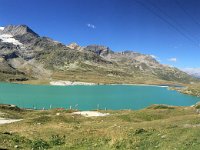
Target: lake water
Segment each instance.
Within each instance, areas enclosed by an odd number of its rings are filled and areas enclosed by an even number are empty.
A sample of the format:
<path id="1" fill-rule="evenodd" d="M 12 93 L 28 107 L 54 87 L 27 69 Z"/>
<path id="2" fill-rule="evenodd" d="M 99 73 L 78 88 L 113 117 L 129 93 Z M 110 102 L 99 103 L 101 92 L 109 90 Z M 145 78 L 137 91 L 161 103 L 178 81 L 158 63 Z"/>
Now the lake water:
<path id="1" fill-rule="evenodd" d="M 16 84 L 4 83 L 0 83 L 0 103 L 7 104 L 14 104 L 20 107 L 27 108 L 34 108 L 41 109 L 44 107 L 45 109 L 54 108 L 69 108 L 70 106 L 73 108 L 77 108 L 81 110 L 90 110 L 99 108 L 102 109 L 111 109 L 115 110 L 122 109 L 140 109 L 144 108 L 153 104 L 164 104 L 180 106 L 189 106 L 194 104 L 200 100 L 200 98 L 192 96 L 181 94 L 175 91 L 169 90 L 165 87 L 150 86 L 116 85 L 107 85 L 85 86 L 50 86 L 28 85 Z"/>

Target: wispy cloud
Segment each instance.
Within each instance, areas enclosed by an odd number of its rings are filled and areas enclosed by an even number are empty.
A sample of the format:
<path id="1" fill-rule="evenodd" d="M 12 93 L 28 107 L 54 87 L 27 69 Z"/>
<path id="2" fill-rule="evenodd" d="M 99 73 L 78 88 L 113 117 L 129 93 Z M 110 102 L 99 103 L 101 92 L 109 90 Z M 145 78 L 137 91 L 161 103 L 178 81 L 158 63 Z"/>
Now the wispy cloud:
<path id="1" fill-rule="evenodd" d="M 174 58 L 169 58 L 168 61 L 173 62 L 177 62 L 177 58 L 173 57 Z"/>
<path id="2" fill-rule="evenodd" d="M 174 46 L 174 49 L 177 49 L 178 47 L 179 46 Z"/>
<path id="3" fill-rule="evenodd" d="M 97 27 L 93 24 L 88 23 L 87 26 L 88 27 L 94 29 Z"/>

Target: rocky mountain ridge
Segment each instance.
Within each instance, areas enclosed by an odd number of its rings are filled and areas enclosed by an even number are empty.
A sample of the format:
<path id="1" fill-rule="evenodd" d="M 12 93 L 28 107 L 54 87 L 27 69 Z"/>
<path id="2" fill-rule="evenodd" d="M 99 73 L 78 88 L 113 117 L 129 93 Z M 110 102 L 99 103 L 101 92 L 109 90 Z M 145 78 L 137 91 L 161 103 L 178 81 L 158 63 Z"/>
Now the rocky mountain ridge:
<path id="1" fill-rule="evenodd" d="M 63 44 L 46 37 L 41 37 L 26 25 L 11 25 L 4 27 L 0 27 L 0 80 L 12 81 L 15 80 L 28 80 L 33 79 L 37 80 L 42 79 L 59 79 L 90 80 L 90 78 L 95 79 L 96 82 L 106 81 L 107 82 L 111 81 L 115 83 L 116 82 L 121 81 L 134 83 L 138 81 L 150 80 L 154 80 L 174 82 L 188 83 L 196 79 L 181 71 L 179 69 L 160 64 L 156 59 L 149 55 L 142 54 L 137 52 L 129 51 L 115 52 L 106 46 L 98 45 L 91 45 L 83 47 L 75 43 L 68 45 Z"/>

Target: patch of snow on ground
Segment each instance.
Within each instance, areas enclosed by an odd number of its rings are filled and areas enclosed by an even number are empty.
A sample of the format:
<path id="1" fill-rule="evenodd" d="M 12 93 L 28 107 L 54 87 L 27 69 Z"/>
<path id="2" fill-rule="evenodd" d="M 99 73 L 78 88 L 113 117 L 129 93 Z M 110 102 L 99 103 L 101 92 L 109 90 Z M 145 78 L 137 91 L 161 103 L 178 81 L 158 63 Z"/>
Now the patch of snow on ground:
<path id="1" fill-rule="evenodd" d="M 1 38 L 2 42 L 11 43 L 15 45 L 21 45 L 23 44 L 18 41 L 19 40 L 14 39 L 12 35 L 8 34 L 4 34 L 0 35 L 0 40 Z"/>
<path id="2" fill-rule="evenodd" d="M 21 119 L 8 119 L 0 118 L 0 125 L 5 124 L 16 122 L 23 120 Z"/>
<path id="3" fill-rule="evenodd" d="M 107 116 L 110 114 L 108 113 L 102 113 L 95 111 L 78 111 L 80 112 L 75 112 L 72 114 L 81 115 L 87 117 L 98 117 Z"/>

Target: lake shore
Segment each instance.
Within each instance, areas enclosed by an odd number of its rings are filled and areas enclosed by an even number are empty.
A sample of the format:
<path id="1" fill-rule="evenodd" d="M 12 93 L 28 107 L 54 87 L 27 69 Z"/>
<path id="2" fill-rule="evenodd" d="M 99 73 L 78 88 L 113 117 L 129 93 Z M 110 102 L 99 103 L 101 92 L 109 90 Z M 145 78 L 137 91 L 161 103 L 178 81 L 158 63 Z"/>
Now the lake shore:
<path id="1" fill-rule="evenodd" d="M 80 85 L 98 85 L 94 83 L 83 82 L 79 82 L 67 81 L 58 80 L 60 81 L 52 81 L 51 80 L 50 85 L 61 86 L 67 86 Z"/>
<path id="2" fill-rule="evenodd" d="M 83 85 L 87 85 L 91 86 L 96 85 L 131 85 L 135 86 L 133 85 L 138 86 L 149 86 L 164 87 L 168 87 L 172 86 L 176 87 L 177 86 L 179 87 L 180 85 L 176 85 L 168 84 L 162 85 L 164 84 L 159 85 L 155 84 L 156 85 L 150 84 L 129 84 L 125 83 L 119 84 L 106 84 L 100 83 L 96 84 L 98 83 L 83 82 L 79 82 L 67 81 L 60 80 L 58 81 L 52 81 L 51 80 L 50 85 L 55 86 L 68 86 Z"/>

